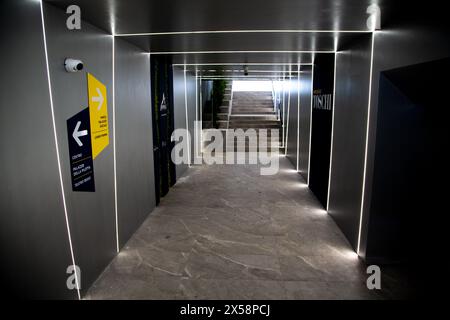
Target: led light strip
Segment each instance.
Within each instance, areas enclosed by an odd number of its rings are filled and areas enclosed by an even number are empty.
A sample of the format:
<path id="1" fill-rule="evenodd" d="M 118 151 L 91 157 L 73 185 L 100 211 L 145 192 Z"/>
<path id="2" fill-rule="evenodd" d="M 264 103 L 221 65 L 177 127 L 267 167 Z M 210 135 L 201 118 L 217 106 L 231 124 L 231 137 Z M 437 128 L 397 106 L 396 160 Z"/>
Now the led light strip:
<path id="1" fill-rule="evenodd" d="M 199 119 L 198 114 L 199 113 L 198 110 L 198 70 L 196 70 L 195 73 L 196 80 L 195 87 L 196 106 L 196 121 L 200 120 Z"/>
<path id="2" fill-rule="evenodd" d="M 199 107 L 199 81 L 201 81 L 199 77 L 198 76 L 198 70 L 196 70 L 195 73 L 195 97 L 196 101 L 195 104 L 196 112 L 195 121 L 198 123 L 194 123 L 194 164 L 198 163 L 197 159 L 201 159 L 202 157 L 201 148 L 202 140 L 201 129 L 202 131 L 199 115 L 200 114 Z M 200 145 L 197 145 L 199 140 L 198 138 L 200 138 Z M 200 128 L 200 133 L 199 130 L 196 128 Z"/>
<path id="3" fill-rule="evenodd" d="M 283 79 L 282 85 L 283 97 L 282 108 L 283 112 L 282 121 L 282 144 L 281 148 L 285 148 L 285 111 L 285 97 L 286 93 L 285 86 L 285 79 Z"/>
<path id="4" fill-rule="evenodd" d="M 288 86 L 289 90 L 288 95 L 288 106 L 286 122 L 287 127 L 286 128 L 286 133 L 285 140 L 286 138 L 285 145 L 285 156 L 287 156 L 288 142 L 289 126 L 290 110 L 291 92 L 291 84 L 289 80 L 289 84 Z"/>
<path id="5" fill-rule="evenodd" d="M 153 36 L 176 35 L 182 35 L 205 34 L 216 34 L 239 33 L 331 33 L 335 34 L 342 33 L 369 33 L 373 31 L 369 30 L 311 30 L 297 29 L 299 30 L 291 29 L 284 30 L 276 29 L 272 30 L 268 29 L 266 30 L 215 30 L 187 31 L 161 32 L 135 33 L 129 33 L 117 34 L 116 36 L 122 37 L 139 36 Z"/>
<path id="6" fill-rule="evenodd" d="M 307 66 L 308 65 L 312 65 L 312 63 L 193 63 L 187 64 L 173 64 L 173 66 L 242 66 L 246 65 L 259 66 L 270 66 L 268 65 L 275 66 L 282 65 L 282 66 L 303 65 Z"/>
<path id="7" fill-rule="evenodd" d="M 202 87 L 202 77 L 200 74 L 199 79 L 199 88 L 200 92 L 199 94 L 200 112 L 200 138 L 201 142 L 200 149 L 200 155 L 202 158 L 203 154 L 203 109 L 202 111 L 203 106 Z"/>
<path id="8" fill-rule="evenodd" d="M 271 76 L 272 75 L 263 76 L 265 75 L 254 76 L 248 75 L 250 76 L 216 76 L 213 75 L 209 76 L 204 76 L 201 78 L 206 79 L 271 79 L 275 78 L 276 79 L 291 78 L 294 76 L 286 76 L 288 77 L 283 76 L 279 76 L 275 75 Z"/>
<path id="9" fill-rule="evenodd" d="M 330 199 L 331 181 L 332 165 L 333 153 L 334 131 L 334 123 L 335 109 L 336 103 L 335 99 L 336 93 L 336 80 L 337 60 L 337 56 L 338 52 L 335 53 L 334 66 L 334 70 L 333 91 L 333 100 L 332 121 L 331 134 L 330 153 L 329 174 L 328 184 L 327 201 L 327 213 L 329 213 L 329 204 Z"/>
<path id="10" fill-rule="evenodd" d="M 311 157 L 311 153 L 312 133 L 312 116 L 313 104 L 314 84 L 314 65 L 312 66 L 311 83 L 311 97 L 310 116 L 310 126 L 309 145 L 308 164 L 308 175 L 307 184 L 309 188 L 310 176 L 310 171 Z"/>
<path id="11" fill-rule="evenodd" d="M 297 93 L 297 140 L 297 156 L 296 167 L 298 173 L 299 171 L 299 161 L 300 135 L 300 92 L 301 78 L 300 67 L 298 64 L 298 70 Z"/>
<path id="12" fill-rule="evenodd" d="M 211 51 L 169 51 L 149 52 L 146 54 L 155 55 L 172 55 L 195 54 L 225 54 L 248 53 L 309 53 L 313 54 L 318 53 L 334 53 L 334 51 L 326 50 L 317 51 L 313 50 L 300 50 L 296 51 L 286 50 L 262 50 L 264 51 L 258 50 L 213 50 Z"/>
<path id="13" fill-rule="evenodd" d="M 72 263 L 74 267 L 75 280 L 78 298 L 80 300 L 81 298 L 80 289 L 80 284 L 78 283 L 79 277 L 77 270 L 73 249 L 71 234 L 69 223 L 68 213 L 65 196 L 65 191 L 63 182 L 61 165 L 57 134 L 53 100 L 50 70 L 49 63 L 47 43 L 45 23 L 43 5 L 42 1 L 39 1 L 40 5 L 42 27 L 44 47 L 46 68 L 48 84 L 50 104 L 51 110 L 54 139 L 56 151 L 60 184 L 61 189 L 64 212 L 67 232 Z"/>
<path id="14" fill-rule="evenodd" d="M 242 70 L 198 70 L 199 72 L 208 73 L 220 72 L 235 73 L 243 73 L 246 71 Z M 289 73 L 289 71 L 287 70 L 248 70 L 248 73 L 254 72 L 255 73 Z M 296 70 L 291 72 L 295 74 L 298 73 L 304 73 L 307 71 L 303 71 Z"/>
<path id="15" fill-rule="evenodd" d="M 114 201 L 115 209 L 116 245 L 116 251 L 118 252 L 120 251 L 119 234 L 118 212 L 117 191 L 117 175 L 116 152 L 116 122 L 115 109 L 116 111 L 115 104 L 115 38 L 116 37 L 112 36 L 112 95 L 113 99 L 112 100 L 113 122 L 113 160 L 114 182 L 114 191 L 115 197 Z"/>
<path id="16" fill-rule="evenodd" d="M 364 210 L 364 203 L 366 184 L 367 165 L 368 153 L 368 147 L 370 127 L 371 102 L 372 86 L 373 65 L 374 57 L 374 46 L 375 32 L 372 33 L 371 54 L 369 82 L 368 105 L 367 123 L 366 134 L 365 150 L 364 165 L 363 175 L 362 192 L 360 216 L 358 235 L 357 251 L 358 256 L 360 252 L 361 237 L 363 216 Z"/>
<path id="17" fill-rule="evenodd" d="M 187 92 L 187 80 L 186 75 L 187 71 L 185 67 L 184 69 L 184 91 L 185 108 L 186 122 L 186 126 L 187 134 L 189 134 L 189 130 L 188 111 Z M 191 165 L 191 159 L 190 146 L 190 142 L 188 139 L 187 144 L 188 162 L 188 166 L 190 169 Z"/>

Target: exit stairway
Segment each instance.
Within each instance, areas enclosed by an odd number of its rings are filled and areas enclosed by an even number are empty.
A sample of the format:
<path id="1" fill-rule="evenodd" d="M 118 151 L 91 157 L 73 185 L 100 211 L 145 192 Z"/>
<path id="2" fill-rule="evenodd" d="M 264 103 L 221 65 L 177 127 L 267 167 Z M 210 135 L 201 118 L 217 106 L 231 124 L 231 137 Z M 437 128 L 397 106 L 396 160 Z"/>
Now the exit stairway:
<path id="1" fill-rule="evenodd" d="M 260 129 L 258 128 L 273 129 L 279 128 L 280 125 L 273 107 L 272 92 L 235 92 L 233 97 L 232 106 L 232 112 L 229 121 L 229 129 L 239 128 L 246 129 L 251 128 Z"/>
<path id="2" fill-rule="evenodd" d="M 280 129 L 280 122 L 277 118 L 277 115 L 273 107 L 273 100 L 271 91 L 254 92 L 250 91 L 245 91 L 241 92 L 233 92 L 232 99 L 231 110 L 226 109 L 229 113 L 225 119 L 219 122 L 219 129 L 243 129 L 244 131 L 250 129 L 255 129 L 257 133 L 259 142 L 259 129 L 267 129 L 267 144 L 273 146 L 270 149 L 278 148 L 279 142 L 270 144 L 271 134 L 271 129 Z M 248 141 L 245 141 L 245 151 L 259 151 L 258 145 L 250 146 Z M 231 144 L 237 152 L 238 138 L 233 142 L 227 142 L 227 145 Z"/>
<path id="3" fill-rule="evenodd" d="M 231 82 L 226 82 L 226 83 L 223 100 L 221 105 L 219 108 L 219 113 L 217 114 L 218 126 L 219 129 L 226 129 L 228 125 L 228 120 L 230 109 L 230 105 L 232 86 Z"/>

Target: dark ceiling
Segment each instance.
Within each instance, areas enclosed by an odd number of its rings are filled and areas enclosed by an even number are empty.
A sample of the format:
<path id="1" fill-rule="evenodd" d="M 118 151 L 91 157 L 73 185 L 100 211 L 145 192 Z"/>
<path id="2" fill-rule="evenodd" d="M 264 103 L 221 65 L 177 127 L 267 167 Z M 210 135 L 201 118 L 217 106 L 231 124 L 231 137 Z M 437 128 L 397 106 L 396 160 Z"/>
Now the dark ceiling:
<path id="1" fill-rule="evenodd" d="M 112 26 L 115 26 L 115 34 L 154 32 L 169 32 L 211 30 L 290 30 L 366 30 L 367 8 L 372 3 L 379 3 L 382 1 L 366 0 L 271 0 L 228 0 L 224 1 L 212 0 L 47 0 L 46 2 L 52 3 L 62 8 L 75 3 L 80 6 L 85 19 L 110 32 Z"/>
<path id="2" fill-rule="evenodd" d="M 312 63 L 315 51 L 333 52 L 341 45 L 369 31 L 366 23 L 368 16 L 366 10 L 369 5 L 376 2 L 385 10 L 388 6 L 380 1 L 370 0 L 274 0 L 270 1 L 252 0 L 228 0 L 224 1 L 210 0 L 44 0 L 62 9 L 72 4 L 80 5 L 83 19 L 100 28 L 117 35 L 152 54 L 165 52 L 173 54 L 173 63 Z M 285 66 L 272 66 L 271 70 L 284 70 Z M 188 34 L 167 34 L 167 33 L 185 32 Z"/>

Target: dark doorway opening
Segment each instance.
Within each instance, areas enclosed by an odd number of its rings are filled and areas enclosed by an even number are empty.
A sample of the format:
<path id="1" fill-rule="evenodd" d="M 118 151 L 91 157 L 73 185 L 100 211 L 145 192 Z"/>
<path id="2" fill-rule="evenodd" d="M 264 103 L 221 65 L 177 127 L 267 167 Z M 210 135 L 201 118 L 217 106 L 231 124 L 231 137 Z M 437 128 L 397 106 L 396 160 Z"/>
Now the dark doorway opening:
<path id="1" fill-rule="evenodd" d="M 308 184 L 310 188 L 325 209 L 327 205 L 330 162 L 333 100 L 334 80 L 334 54 L 321 54 L 316 56 L 314 67 L 313 92 L 313 104 L 311 126 L 311 138 L 310 171 Z"/>
<path id="2" fill-rule="evenodd" d="M 151 79 L 152 101 L 152 113 L 153 135 L 154 146 L 153 147 L 154 159 L 155 187 L 156 203 L 159 204 L 160 198 L 165 196 L 168 192 L 170 187 L 174 185 L 176 181 L 176 175 L 175 166 L 171 159 L 171 152 L 175 144 L 171 140 L 171 136 L 174 130 L 173 84 L 172 64 L 170 58 L 165 56 L 156 57 L 151 56 Z"/>
<path id="3" fill-rule="evenodd" d="M 450 58 L 382 72 L 380 76 L 376 143 L 371 202 L 367 239 L 366 260 L 373 262 L 386 263 L 404 266 L 410 280 L 411 292 L 421 295 L 427 295 L 434 291 L 428 289 L 442 283 L 443 274 L 436 271 L 446 269 L 439 258 L 446 250 L 446 239 L 447 227 L 442 221 L 447 214 L 444 210 L 448 197 L 448 152 L 450 132 L 448 100 L 447 96 L 448 86 L 446 79 L 450 73 Z"/>

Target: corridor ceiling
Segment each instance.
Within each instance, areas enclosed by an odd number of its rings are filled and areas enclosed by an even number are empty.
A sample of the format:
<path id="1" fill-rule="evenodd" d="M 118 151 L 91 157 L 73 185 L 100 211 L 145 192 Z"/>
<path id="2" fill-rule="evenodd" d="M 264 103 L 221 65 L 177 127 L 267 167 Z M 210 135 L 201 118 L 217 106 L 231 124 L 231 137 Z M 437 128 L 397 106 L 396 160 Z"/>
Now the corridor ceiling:
<path id="1" fill-rule="evenodd" d="M 70 5 L 75 4 L 80 6 L 83 19 L 98 27 L 123 38 L 152 54 L 169 54 L 173 56 L 173 62 L 178 64 L 235 63 L 234 69 L 242 68 L 239 63 L 263 63 L 282 64 L 297 63 L 312 64 L 315 52 L 332 53 L 342 45 L 353 39 L 370 33 L 366 23 L 369 15 L 366 11 L 368 6 L 374 3 L 378 4 L 383 11 L 390 11 L 386 1 L 365 0 L 231 0 L 50 0 L 44 0 L 64 10 Z M 272 65 L 268 68 L 262 70 L 288 71 L 290 66 L 283 65 Z M 215 70 L 202 66 L 189 66 L 194 69 Z M 298 66 L 291 66 L 294 70 Z"/>

